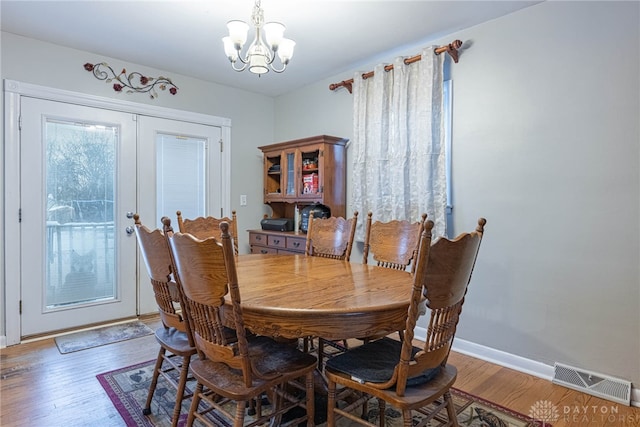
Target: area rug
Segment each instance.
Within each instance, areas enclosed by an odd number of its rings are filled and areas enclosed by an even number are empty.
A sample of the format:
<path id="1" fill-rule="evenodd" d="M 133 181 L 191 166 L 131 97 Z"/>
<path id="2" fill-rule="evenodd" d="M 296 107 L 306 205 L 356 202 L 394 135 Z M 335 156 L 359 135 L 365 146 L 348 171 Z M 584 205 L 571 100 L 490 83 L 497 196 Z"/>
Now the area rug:
<path id="1" fill-rule="evenodd" d="M 150 335 L 155 332 L 139 320 L 126 323 L 108 326 L 90 330 L 83 331 L 55 337 L 55 341 L 60 353 L 65 354 L 118 342 Z"/>
<path id="2" fill-rule="evenodd" d="M 148 361 L 139 364 L 97 375 L 98 380 L 122 417 L 126 426 L 153 426 L 162 427 L 171 425 L 171 416 L 175 400 L 175 390 L 161 377 L 158 383 L 152 404 L 151 415 L 147 416 L 142 414 L 153 371 L 155 361 Z M 541 427 L 542 423 L 517 412 L 453 388 L 452 393 L 458 416 L 458 421 L 461 426 L 482 427 Z M 403 425 L 401 413 L 388 407 L 385 414 L 386 425 L 390 427 L 399 427 Z M 178 425 L 185 426 L 186 422 L 190 399 L 184 402 Z M 379 414 L 374 401 L 368 412 L 369 421 L 377 424 Z M 324 412 L 316 414 L 316 425 L 324 427 L 326 416 Z M 341 427 L 347 427 L 353 425 L 350 421 L 342 419 L 337 424 Z M 326 411 L 326 405 L 315 404 L 317 412 Z M 195 381 L 191 381 L 186 385 L 189 390 L 195 389 Z M 544 427 L 552 427 L 547 422 Z M 416 416 L 415 422 L 420 418 Z"/>

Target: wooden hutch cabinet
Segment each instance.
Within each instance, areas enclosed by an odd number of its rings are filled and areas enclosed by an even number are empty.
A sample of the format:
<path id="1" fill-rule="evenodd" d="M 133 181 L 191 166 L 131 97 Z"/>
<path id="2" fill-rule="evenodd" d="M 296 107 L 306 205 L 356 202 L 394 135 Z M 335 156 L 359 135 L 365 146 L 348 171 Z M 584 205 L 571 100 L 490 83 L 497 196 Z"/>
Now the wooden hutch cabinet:
<path id="1" fill-rule="evenodd" d="M 346 217 L 346 139 L 332 136 L 321 135 L 312 137 L 284 142 L 258 147 L 263 153 L 264 170 L 263 175 L 263 201 L 271 207 L 273 218 L 294 218 L 296 207 L 300 210 L 313 203 L 320 203 L 329 207 L 332 215 Z M 249 230 L 252 253 L 304 253 L 304 244 L 299 244 L 306 239 L 306 235 L 297 231 L 289 232 L 280 232 L 264 230 Z"/>

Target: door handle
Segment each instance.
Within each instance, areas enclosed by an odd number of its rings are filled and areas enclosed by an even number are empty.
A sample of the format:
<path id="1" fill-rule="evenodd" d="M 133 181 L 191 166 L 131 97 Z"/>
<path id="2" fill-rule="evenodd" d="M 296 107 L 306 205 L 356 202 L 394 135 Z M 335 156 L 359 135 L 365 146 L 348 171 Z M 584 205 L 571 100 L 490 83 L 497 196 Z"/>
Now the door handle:
<path id="1" fill-rule="evenodd" d="M 134 229 L 132 226 L 127 226 L 125 229 L 126 233 L 129 235 L 133 234 L 135 230 Z"/>
<path id="2" fill-rule="evenodd" d="M 130 219 L 134 217 L 134 213 L 132 212 L 127 212 L 126 215 L 126 217 Z"/>

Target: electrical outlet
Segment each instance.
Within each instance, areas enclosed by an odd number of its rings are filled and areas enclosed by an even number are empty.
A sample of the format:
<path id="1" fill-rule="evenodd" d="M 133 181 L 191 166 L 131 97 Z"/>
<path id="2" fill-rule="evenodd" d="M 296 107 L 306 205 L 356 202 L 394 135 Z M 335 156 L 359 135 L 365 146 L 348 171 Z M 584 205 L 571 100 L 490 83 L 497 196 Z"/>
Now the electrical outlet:
<path id="1" fill-rule="evenodd" d="M 246 206 L 247 204 L 247 195 L 240 195 L 240 206 Z"/>

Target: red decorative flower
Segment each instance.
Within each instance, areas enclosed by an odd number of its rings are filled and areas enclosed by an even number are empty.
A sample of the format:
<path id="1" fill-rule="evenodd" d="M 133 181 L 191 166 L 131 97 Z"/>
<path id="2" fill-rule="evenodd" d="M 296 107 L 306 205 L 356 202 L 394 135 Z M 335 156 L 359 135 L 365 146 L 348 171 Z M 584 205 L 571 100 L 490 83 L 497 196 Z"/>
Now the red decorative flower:
<path id="1" fill-rule="evenodd" d="M 169 92 L 173 95 L 175 95 L 177 92 L 177 88 L 173 87 L 169 89 Z"/>
<path id="2" fill-rule="evenodd" d="M 90 63 L 86 63 L 85 62 L 84 67 L 85 70 L 90 72 L 93 71 L 94 67 L 94 65 Z"/>
<path id="3" fill-rule="evenodd" d="M 141 75 L 140 80 L 141 84 L 143 85 L 147 85 L 149 81 L 148 77 L 142 76 Z"/>
<path id="4" fill-rule="evenodd" d="M 113 85 L 113 87 L 114 91 L 119 92 L 121 92 L 123 88 L 124 87 L 120 84 L 117 83 Z"/>

